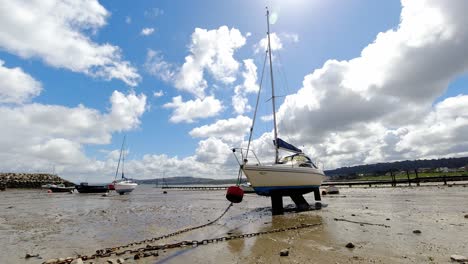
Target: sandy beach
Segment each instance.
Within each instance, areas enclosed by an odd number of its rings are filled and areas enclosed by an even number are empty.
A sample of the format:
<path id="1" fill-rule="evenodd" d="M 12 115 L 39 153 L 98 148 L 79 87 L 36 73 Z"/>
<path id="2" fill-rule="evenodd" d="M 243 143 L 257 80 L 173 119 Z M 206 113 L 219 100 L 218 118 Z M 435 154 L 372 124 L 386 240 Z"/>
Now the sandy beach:
<path id="1" fill-rule="evenodd" d="M 455 254 L 468 256 L 468 219 L 464 217 L 468 212 L 468 188 L 463 185 L 437 186 L 385 188 L 341 188 L 339 195 L 324 195 L 323 202 L 329 205 L 321 210 L 288 214 L 271 217 L 270 199 L 252 194 L 246 195 L 243 202 L 235 205 L 216 223 L 207 227 L 155 242 L 152 245 L 188 240 L 200 240 L 220 237 L 232 234 L 259 232 L 305 224 L 319 224 L 314 227 L 262 235 L 199 246 L 156 251 L 160 255 L 134 260 L 133 255 L 111 256 L 111 260 L 124 259 L 126 263 L 451 263 L 450 256 Z M 43 190 L 20 190 L 10 189 L 0 194 L 0 263 L 40 263 L 53 258 L 92 254 L 98 249 L 122 245 L 170 233 L 183 228 L 204 224 L 218 217 L 229 204 L 224 197 L 225 191 L 184 191 L 170 190 L 165 195 L 161 189 L 143 184 L 131 194 L 122 196 L 114 194 L 108 196 L 75 194 L 48 194 Z M 85 262 L 107 263 L 108 257 Z M 281 250 L 288 250 L 288 256 L 280 256 Z M 25 260 L 26 254 L 39 255 Z M 314 196 L 310 194 L 305 197 L 311 202 Z M 352 243 L 355 248 L 346 248 L 347 243 Z M 293 203 L 287 198 L 284 205 Z M 419 234 L 413 230 L 421 230 Z"/>

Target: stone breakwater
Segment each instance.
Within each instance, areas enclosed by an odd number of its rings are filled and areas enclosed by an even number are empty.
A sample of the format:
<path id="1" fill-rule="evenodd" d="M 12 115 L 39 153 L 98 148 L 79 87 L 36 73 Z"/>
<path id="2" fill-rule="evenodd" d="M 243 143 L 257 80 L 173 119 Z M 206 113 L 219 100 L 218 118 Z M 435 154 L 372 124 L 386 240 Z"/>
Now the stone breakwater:
<path id="1" fill-rule="evenodd" d="M 63 184 L 66 186 L 74 186 L 74 183 L 68 181 L 63 179 L 58 176 L 53 174 L 35 173 L 0 173 L 0 189 L 11 188 L 41 188 L 42 185 L 49 184 Z"/>

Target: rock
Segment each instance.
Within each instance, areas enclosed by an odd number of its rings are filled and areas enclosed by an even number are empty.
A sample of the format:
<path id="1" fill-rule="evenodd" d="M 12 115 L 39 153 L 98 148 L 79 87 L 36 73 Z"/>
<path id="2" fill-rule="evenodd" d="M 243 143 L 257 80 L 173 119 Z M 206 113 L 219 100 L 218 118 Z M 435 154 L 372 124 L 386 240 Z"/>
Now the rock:
<path id="1" fill-rule="evenodd" d="M 27 253 L 25 256 L 25 259 L 36 257 L 38 258 L 39 256 L 39 254 L 31 254 Z"/>
<path id="2" fill-rule="evenodd" d="M 163 194 L 167 194 L 167 191 L 163 191 Z"/>
<path id="3" fill-rule="evenodd" d="M 48 260 L 42 263 L 45 264 L 52 264 L 58 262 L 58 259 L 50 259 Z"/>
<path id="4" fill-rule="evenodd" d="M 139 253 L 137 254 L 135 254 L 133 259 L 136 260 L 140 259 L 141 257 Z"/>
<path id="5" fill-rule="evenodd" d="M 468 214 L 467 214 L 463 216 L 465 217 L 464 218 L 468 219 Z"/>
<path id="6" fill-rule="evenodd" d="M 460 262 L 465 263 L 463 262 L 468 262 L 468 258 L 464 256 L 460 255 L 451 255 L 450 257 L 452 261 Z"/>
<path id="7" fill-rule="evenodd" d="M 327 193 L 324 189 L 321 193 L 323 195 L 327 195 Z"/>
<path id="8" fill-rule="evenodd" d="M 289 250 L 288 249 L 284 249 L 280 251 L 280 256 L 288 256 L 289 254 Z"/>
<path id="9" fill-rule="evenodd" d="M 80 258 L 78 258 L 74 260 L 69 264 L 83 264 L 83 260 Z"/>
<path id="10" fill-rule="evenodd" d="M 365 209 L 368 209 L 368 207 L 365 207 Z"/>
<path id="11" fill-rule="evenodd" d="M 420 234 L 423 233 L 419 230 L 413 230 L 413 233 L 416 234 Z"/>
<path id="12" fill-rule="evenodd" d="M 124 263 L 126 261 L 124 259 L 120 258 L 118 260 L 117 258 L 117 263 L 120 264 Z"/>
<path id="13" fill-rule="evenodd" d="M 351 216 L 357 216 L 355 214 L 351 214 Z"/>
<path id="14" fill-rule="evenodd" d="M 391 220 L 389 219 L 391 218 L 386 218 L 387 221 Z"/>
<path id="15" fill-rule="evenodd" d="M 356 247 L 355 246 L 353 243 L 349 242 L 350 243 L 346 244 L 346 247 L 351 249 Z"/>
<path id="16" fill-rule="evenodd" d="M 106 263 L 111 264 L 116 264 L 117 262 L 116 261 L 112 259 L 108 259 Z"/>

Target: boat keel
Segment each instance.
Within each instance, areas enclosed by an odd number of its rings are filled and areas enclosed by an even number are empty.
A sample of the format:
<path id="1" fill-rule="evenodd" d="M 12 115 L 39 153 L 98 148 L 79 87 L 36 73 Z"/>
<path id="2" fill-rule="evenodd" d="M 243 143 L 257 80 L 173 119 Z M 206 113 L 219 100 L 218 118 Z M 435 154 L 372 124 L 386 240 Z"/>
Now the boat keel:
<path id="1" fill-rule="evenodd" d="M 272 206 L 272 215 L 280 215 L 284 214 L 285 210 L 283 203 L 283 196 L 289 196 L 292 200 L 295 203 L 296 207 L 292 209 L 288 209 L 288 211 L 295 211 L 300 212 L 313 210 L 317 210 L 322 208 L 321 197 L 319 189 L 316 188 L 312 191 L 314 192 L 315 204 L 314 206 L 311 206 L 303 196 L 304 192 L 299 190 L 292 190 L 276 192 L 273 192 L 270 194 Z"/>

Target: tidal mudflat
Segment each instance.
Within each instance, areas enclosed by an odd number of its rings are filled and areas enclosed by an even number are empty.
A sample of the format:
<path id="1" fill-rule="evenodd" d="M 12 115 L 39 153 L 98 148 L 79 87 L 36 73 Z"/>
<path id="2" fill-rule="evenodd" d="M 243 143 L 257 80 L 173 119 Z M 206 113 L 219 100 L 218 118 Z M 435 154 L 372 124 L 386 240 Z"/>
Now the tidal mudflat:
<path id="1" fill-rule="evenodd" d="M 253 232 L 260 232 L 305 224 L 319 224 L 314 227 L 262 235 L 179 249 L 158 250 L 159 255 L 135 260 L 132 255 L 112 256 L 113 261 L 120 257 L 127 263 L 432 263 L 451 263 L 450 255 L 468 256 L 467 236 L 468 232 L 468 187 L 457 185 L 452 187 L 444 186 L 433 186 L 385 188 L 342 188 L 339 195 L 323 196 L 323 202 L 329 205 L 321 210 L 288 214 L 271 217 L 270 199 L 249 194 L 245 196 L 243 203 L 235 205 L 216 223 L 207 227 L 158 241 L 154 245 L 185 240 L 199 240 Z M 142 184 L 130 195 L 110 195 L 104 198 L 100 195 L 66 194 L 48 194 L 42 190 L 20 190 L 10 189 L 0 193 L 0 263 L 42 263 L 47 260 L 60 257 L 73 257 L 79 254 L 92 254 L 98 249 L 122 245 L 170 233 L 183 228 L 204 224 L 218 217 L 228 205 L 224 191 L 185 191 L 169 190 L 165 195 L 161 189 Z M 108 258 L 91 260 L 95 263 L 107 263 Z M 25 259 L 26 254 L 40 256 Z M 305 195 L 310 202 L 314 195 Z M 280 256 L 280 251 L 287 252 L 287 256 Z M 289 199 L 285 199 L 285 204 L 292 203 Z M 350 242 L 353 246 L 345 247 Z"/>

